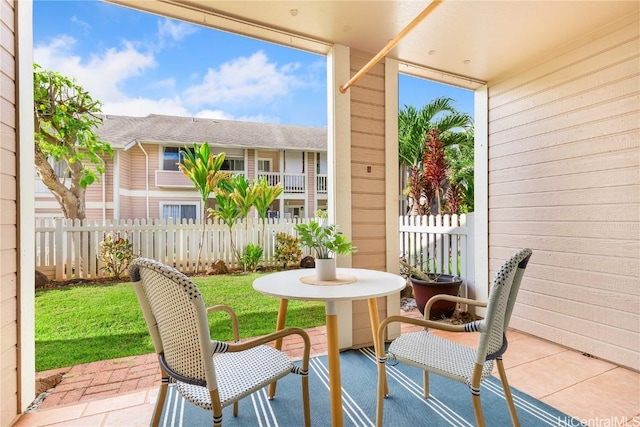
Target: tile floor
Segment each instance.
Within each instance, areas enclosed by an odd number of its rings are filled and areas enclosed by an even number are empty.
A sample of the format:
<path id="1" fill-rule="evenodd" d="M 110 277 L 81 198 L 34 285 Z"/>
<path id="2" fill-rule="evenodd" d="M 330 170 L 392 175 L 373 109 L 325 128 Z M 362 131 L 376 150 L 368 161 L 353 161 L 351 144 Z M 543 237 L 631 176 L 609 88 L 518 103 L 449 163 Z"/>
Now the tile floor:
<path id="1" fill-rule="evenodd" d="M 509 348 L 504 360 L 508 378 L 512 386 L 541 400 L 567 414 L 575 417 L 590 426 L 640 426 L 640 374 L 605 361 L 588 357 L 555 344 L 512 330 L 508 332 Z M 159 372 L 155 354 L 100 362 L 73 367 L 51 395 L 46 399 L 37 411 L 25 414 L 15 423 L 14 427 L 39 426 L 148 426 L 157 394 Z M 309 329 L 312 345 L 312 355 L 326 353 L 326 332 L 324 327 Z M 301 342 L 286 339 L 282 349 L 293 357 L 300 356 Z M 478 334 L 457 334 L 457 340 L 468 345 L 474 345 Z M 404 325 L 402 331 L 407 332 L 418 328 L 410 325 Z M 411 317 L 419 316 L 418 311 L 403 313 Z M 443 337 L 456 335 L 442 331 Z"/>

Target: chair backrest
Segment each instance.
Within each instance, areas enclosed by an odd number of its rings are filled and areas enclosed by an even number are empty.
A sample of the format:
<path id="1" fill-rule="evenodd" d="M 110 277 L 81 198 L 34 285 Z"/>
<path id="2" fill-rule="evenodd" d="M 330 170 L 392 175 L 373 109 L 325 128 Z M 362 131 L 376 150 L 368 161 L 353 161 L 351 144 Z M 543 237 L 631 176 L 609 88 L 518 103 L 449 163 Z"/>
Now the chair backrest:
<path id="1" fill-rule="evenodd" d="M 137 257 L 130 266 L 130 275 L 156 351 L 165 370 L 173 377 L 185 382 L 204 386 L 208 385 L 210 389 L 217 388 L 213 366 L 211 343 L 206 310 L 202 296 L 196 285 L 186 276 L 178 271 L 157 261 Z"/>
<path id="2" fill-rule="evenodd" d="M 478 358 L 477 363 L 482 363 L 486 360 L 493 359 L 502 355 L 506 349 L 507 344 L 506 333 L 524 272 L 532 253 L 531 249 L 525 248 L 517 252 L 501 266 L 492 283 L 486 310 L 486 316 L 483 320 L 476 322 L 474 328 L 482 332 L 477 353 Z"/>

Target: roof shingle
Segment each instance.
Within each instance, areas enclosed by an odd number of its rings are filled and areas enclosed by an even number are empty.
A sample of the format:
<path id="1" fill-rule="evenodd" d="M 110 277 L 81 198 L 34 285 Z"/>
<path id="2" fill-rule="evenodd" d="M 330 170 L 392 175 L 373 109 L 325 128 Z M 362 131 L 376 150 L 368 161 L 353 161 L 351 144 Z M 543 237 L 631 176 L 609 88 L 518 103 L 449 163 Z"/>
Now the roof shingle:
<path id="1" fill-rule="evenodd" d="M 170 116 L 152 114 L 145 117 L 103 115 L 103 122 L 96 130 L 97 135 L 103 140 L 110 143 L 114 149 L 123 148 L 136 142 L 147 143 L 186 145 L 207 142 L 212 146 L 228 146 L 252 149 L 282 149 L 293 150 L 326 151 L 327 143 L 327 128 L 238 121 Z"/>

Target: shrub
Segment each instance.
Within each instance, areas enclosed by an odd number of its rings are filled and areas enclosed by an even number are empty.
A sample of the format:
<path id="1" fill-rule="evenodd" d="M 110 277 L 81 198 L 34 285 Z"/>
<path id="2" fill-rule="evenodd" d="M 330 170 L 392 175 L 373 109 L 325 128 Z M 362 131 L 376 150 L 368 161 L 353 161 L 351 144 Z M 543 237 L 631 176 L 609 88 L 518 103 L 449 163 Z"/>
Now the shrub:
<path id="1" fill-rule="evenodd" d="M 246 247 L 244 252 L 241 257 L 241 262 L 245 271 L 249 268 L 254 272 L 259 262 L 262 257 L 264 251 L 260 246 L 253 244 L 248 244 Z"/>
<path id="2" fill-rule="evenodd" d="M 282 264 L 285 270 L 289 264 L 300 262 L 299 261 L 302 255 L 302 252 L 300 248 L 300 239 L 284 232 L 280 232 L 276 234 L 275 251 L 275 258 L 278 263 Z"/>
<path id="3" fill-rule="evenodd" d="M 122 237 L 113 238 L 115 237 L 112 235 L 107 235 L 104 241 L 100 243 L 100 259 L 103 265 L 102 270 L 106 271 L 113 279 L 120 279 L 122 275 L 128 268 L 130 264 L 137 256 L 133 252 L 133 245 L 129 240 Z"/>

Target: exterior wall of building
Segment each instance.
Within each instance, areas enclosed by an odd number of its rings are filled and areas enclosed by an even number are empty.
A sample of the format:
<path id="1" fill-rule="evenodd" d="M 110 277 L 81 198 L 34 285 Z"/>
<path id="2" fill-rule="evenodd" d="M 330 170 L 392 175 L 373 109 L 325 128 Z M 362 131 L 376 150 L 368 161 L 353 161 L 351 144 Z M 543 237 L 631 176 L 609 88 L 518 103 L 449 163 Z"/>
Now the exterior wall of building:
<path id="1" fill-rule="evenodd" d="M 105 173 L 101 176 L 100 181 L 94 183 L 87 188 L 85 197 L 86 215 L 87 219 L 108 219 L 113 218 L 114 200 L 114 162 L 112 158 L 105 158 Z"/>
<path id="2" fill-rule="evenodd" d="M 161 146 L 153 144 L 142 144 L 144 151 L 138 146 L 132 147 L 128 152 L 130 157 L 129 182 L 131 190 L 139 190 L 146 191 L 146 183 L 148 182 L 150 191 L 162 189 L 156 186 L 156 171 L 162 168 L 161 164 L 163 152 Z M 148 171 L 146 166 L 148 158 Z"/>
<path id="3" fill-rule="evenodd" d="M 155 144 L 142 144 L 142 148 L 136 144 L 126 151 L 118 149 L 113 158 L 106 159 L 106 171 L 100 182 L 95 183 L 87 188 L 86 197 L 86 215 L 88 219 L 113 219 L 158 218 L 162 216 L 161 203 L 188 201 L 200 203 L 199 195 L 194 189 L 189 180 L 179 171 L 167 171 L 160 177 L 157 172 L 162 172 L 163 146 Z M 307 175 L 307 194 L 282 194 L 280 199 L 298 209 L 303 208 L 298 216 L 305 217 L 312 214 L 316 207 L 315 176 L 315 153 L 309 152 L 292 151 L 293 157 L 301 161 L 304 156 Z M 250 180 L 257 176 L 257 160 L 271 159 L 271 172 L 278 173 L 281 169 L 280 164 L 281 152 L 274 150 L 251 150 L 245 153 L 245 172 Z M 51 193 L 36 193 L 37 217 L 62 217 L 62 212 L 57 202 Z M 237 156 L 242 155 L 243 149 L 231 148 L 226 150 Z M 216 147 L 215 152 L 224 151 L 222 148 Z M 313 209 L 306 207 L 308 199 Z M 147 198 L 149 206 L 147 215 Z"/>
<path id="4" fill-rule="evenodd" d="M 352 267 L 357 268 L 365 268 L 386 271 L 385 168 L 385 64 L 381 62 L 376 65 L 350 89 L 351 95 L 351 166 L 352 240 L 358 250 L 352 257 Z M 372 338 L 367 301 L 354 301 L 352 315 L 353 341 L 352 345 L 358 347 L 372 342 Z M 352 50 L 350 58 L 350 66 L 352 76 L 370 60 L 372 54 L 365 54 Z M 380 318 L 386 317 L 386 304 L 384 298 L 379 300 Z"/>
<path id="5" fill-rule="evenodd" d="M 0 0 L 0 120 L 0 189 L 0 295 L 0 407 L 0 425 L 11 425 L 35 398 L 34 269 L 35 260 L 19 254 L 35 253 L 34 236 L 34 194 L 33 97 L 32 41 L 32 3 Z"/>
<path id="6" fill-rule="evenodd" d="M 245 165 L 247 175 L 246 175 L 249 180 L 255 179 L 257 175 L 257 167 L 256 150 L 246 150 L 246 155 L 247 161 Z"/>
<path id="7" fill-rule="evenodd" d="M 308 191 L 307 193 L 310 197 L 307 198 L 306 206 L 305 211 L 307 217 L 312 217 L 315 215 L 316 205 L 316 196 L 317 192 L 316 183 L 316 153 L 308 152 L 306 156 L 306 166 L 305 170 L 307 171 L 307 184 Z"/>
<path id="8" fill-rule="evenodd" d="M 118 152 L 114 154 L 114 161 L 118 165 L 114 165 L 114 169 L 118 169 L 116 173 L 114 170 L 114 174 L 118 173 L 114 183 L 118 188 L 130 190 L 131 188 L 131 174 L 130 172 L 132 167 L 130 151 L 119 150 Z"/>
<path id="9" fill-rule="evenodd" d="M 259 160 L 271 160 L 271 172 L 280 172 L 280 151 L 273 151 L 261 150 L 257 152 L 257 156 Z"/>
<path id="10" fill-rule="evenodd" d="M 162 210 L 161 208 L 163 204 L 191 204 L 196 205 L 196 210 L 199 217 L 201 210 L 201 199 L 194 193 L 193 197 L 189 197 L 185 195 L 168 194 L 165 196 L 158 196 L 154 195 L 149 197 L 149 213 L 148 218 L 154 219 L 158 218 L 162 218 Z M 139 197 L 121 196 L 121 212 L 120 219 L 134 219 L 147 218 L 146 205 L 146 197 L 142 196 Z"/>
<path id="11" fill-rule="evenodd" d="M 18 395 L 18 294 L 18 244 L 17 175 L 17 140 L 16 82 L 15 19 L 14 3 L 3 0 L 0 9 L 0 24 L 3 36 L 0 51 L 2 58 L 0 65 L 1 90 L 0 97 L 0 128 L 2 136 L 0 146 L 0 187 L 2 191 L 0 195 L 0 263 L 2 267 L 0 271 L 0 333 L 2 337 L 0 351 L 0 425 L 9 425 L 19 412 Z"/>
<path id="12" fill-rule="evenodd" d="M 640 86 L 640 24 L 638 14 L 634 14 L 569 45 L 536 60 L 500 80 L 488 83 L 489 129 L 489 269 L 492 276 L 504 260 L 520 247 L 532 247 L 533 255 L 523 282 L 511 326 L 520 330 L 634 369 L 640 369 L 640 170 L 640 104 L 639 100 Z"/>

